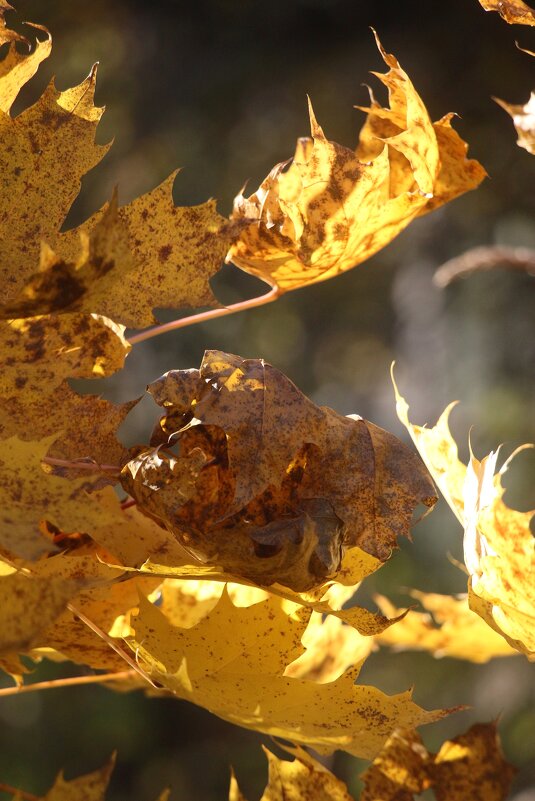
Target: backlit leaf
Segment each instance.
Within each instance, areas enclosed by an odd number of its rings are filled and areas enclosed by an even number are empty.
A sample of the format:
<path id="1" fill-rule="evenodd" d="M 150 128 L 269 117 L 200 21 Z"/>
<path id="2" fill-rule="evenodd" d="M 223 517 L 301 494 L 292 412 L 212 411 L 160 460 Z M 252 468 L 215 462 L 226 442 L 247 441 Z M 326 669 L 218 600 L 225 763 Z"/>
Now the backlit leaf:
<path id="1" fill-rule="evenodd" d="M 507 467 L 507 462 L 498 474 L 494 475 L 497 453 L 492 453 L 480 463 L 472 454 L 468 468 L 458 458 L 457 447 L 448 427 L 449 406 L 434 428 L 428 429 L 413 425 L 408 418 L 408 406 L 395 387 L 398 416 L 409 432 L 424 461 L 448 503 L 464 529 L 464 556 L 469 575 L 468 593 L 470 609 L 478 614 L 514 648 L 526 654 L 530 660 L 535 659 L 535 543 L 530 527 L 533 512 L 524 513 L 510 509 L 503 501 L 502 474 Z"/>
<path id="2" fill-rule="evenodd" d="M 450 126 L 452 114 L 433 124 L 419 95 L 394 56 L 387 54 L 378 42 L 378 48 L 390 72 L 377 76 L 389 89 L 390 108 L 382 108 L 371 95 L 371 107 L 362 109 L 368 113 L 356 152 L 327 139 L 310 106 L 311 138 L 298 140 L 294 158 L 275 166 L 256 192 L 247 199 L 241 194 L 235 199 L 233 219 L 248 223 L 230 250 L 226 259 L 273 285 L 283 292 L 328 279 L 361 263 L 386 245 L 416 217 L 477 186 L 486 175 L 479 162 L 466 160 L 467 146 Z"/>
<path id="3" fill-rule="evenodd" d="M 518 653 L 498 634 L 490 629 L 480 617 L 469 608 L 467 596 L 452 596 L 414 591 L 410 594 L 421 603 L 426 612 L 420 612 L 413 609 L 400 621 L 377 636 L 377 641 L 381 644 L 388 645 L 398 650 L 422 650 L 429 651 L 437 658 L 452 657 L 482 664 L 495 657 L 514 655 Z M 382 596 L 375 596 L 375 600 L 384 614 L 394 618 L 400 611 Z"/>
<path id="4" fill-rule="evenodd" d="M 182 629 L 171 624 L 160 609 L 141 598 L 139 616 L 131 621 L 136 634 L 128 642 L 151 677 L 177 696 L 201 705 L 223 718 L 240 725 L 311 746 L 321 753 L 329 753 L 338 748 L 363 757 L 372 758 L 395 727 L 414 726 L 437 720 L 446 713 L 442 711 L 426 712 L 412 702 L 410 691 L 390 697 L 373 687 L 354 685 L 359 670 L 352 668 L 333 682 L 322 684 L 281 675 L 281 670 L 304 649 L 300 643 L 309 615 L 300 611 L 290 616 L 283 611 L 280 600 L 273 597 L 247 608 L 235 608 L 225 592 L 215 608 L 193 627 Z M 230 624 L 234 636 L 227 636 Z"/>

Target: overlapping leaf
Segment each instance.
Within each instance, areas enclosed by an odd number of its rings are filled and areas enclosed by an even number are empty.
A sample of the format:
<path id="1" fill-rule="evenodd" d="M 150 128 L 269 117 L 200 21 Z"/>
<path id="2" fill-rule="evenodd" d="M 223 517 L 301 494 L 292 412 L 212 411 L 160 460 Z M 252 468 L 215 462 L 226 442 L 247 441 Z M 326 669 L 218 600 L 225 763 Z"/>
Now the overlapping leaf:
<path id="1" fill-rule="evenodd" d="M 398 650 L 422 650 L 429 651 L 437 658 L 448 656 L 482 664 L 495 657 L 514 655 L 518 653 L 498 634 L 490 629 L 481 618 L 470 609 L 467 596 L 454 597 L 445 595 L 412 591 L 411 595 L 417 599 L 427 611 L 423 612 L 412 610 L 400 621 L 377 636 L 378 642 L 392 647 Z M 390 617 L 395 617 L 400 611 L 381 595 L 374 597 L 382 612 Z"/>
<path id="2" fill-rule="evenodd" d="M 389 697 L 373 687 L 354 685 L 359 668 L 348 671 L 334 681 L 324 684 L 283 676 L 283 671 L 303 650 L 301 642 L 310 614 L 300 608 L 290 616 L 283 608 L 282 602 L 274 596 L 248 607 L 236 608 L 225 591 L 216 606 L 194 626 L 184 629 L 172 624 L 160 609 L 141 599 L 139 616 L 131 620 L 135 635 L 128 642 L 151 677 L 177 696 L 201 705 L 219 716 L 237 724 L 312 746 L 321 753 L 329 753 L 338 747 L 359 756 L 372 757 L 395 727 L 420 725 L 440 718 L 446 713 L 442 711 L 426 712 L 413 703 L 410 691 Z M 231 625 L 234 636 L 227 636 Z"/>
<path id="3" fill-rule="evenodd" d="M 531 661 L 535 658 L 535 542 L 529 526 L 534 513 L 523 513 L 511 509 L 504 503 L 501 475 L 508 464 L 495 476 L 494 469 L 497 454 L 492 454 L 481 462 L 472 457 L 467 468 L 458 458 L 457 447 L 448 427 L 448 417 L 451 407 L 445 411 L 434 428 L 427 429 L 411 424 L 408 418 L 408 405 L 396 389 L 397 412 L 401 421 L 407 428 L 427 466 L 448 503 L 464 528 L 464 548 L 465 562 L 470 575 L 468 588 L 470 608 L 478 614 L 514 648 L 526 654 Z"/>
<path id="4" fill-rule="evenodd" d="M 522 0 L 478 0 L 485 11 L 494 11 L 499 13 L 502 19 L 511 24 L 521 24 L 531 26 L 535 26 L 535 11 Z"/>
<path id="5" fill-rule="evenodd" d="M 156 450 L 143 452 L 123 469 L 123 486 L 138 501 L 139 508 L 169 528 L 191 552 L 233 574 L 263 585 L 278 583 L 303 592 L 336 575 L 340 567 L 344 549 L 357 546 L 380 560 L 387 560 L 401 535 L 407 535 L 413 510 L 419 502 L 430 506 L 434 501 L 434 490 L 418 459 L 393 436 L 360 418 L 345 418 L 326 408 L 317 408 L 284 376 L 262 360 L 247 360 L 220 352 L 207 351 L 199 371 L 172 371 L 148 387 L 156 401 L 167 410 L 155 435 Z M 164 451 L 163 442 L 180 446 L 178 455 Z"/>
<path id="6" fill-rule="evenodd" d="M 229 251 L 226 259 L 265 280 L 283 292 L 330 278 L 359 264 L 385 246 L 416 217 L 477 186 L 486 174 L 478 162 L 466 159 L 467 146 L 450 126 L 452 114 L 433 124 L 419 95 L 394 56 L 388 54 L 378 45 L 389 72 L 378 77 L 389 89 L 390 108 L 383 108 L 373 98 L 356 152 L 326 139 L 310 107 L 311 139 L 299 139 L 293 160 L 275 166 L 256 192 L 248 198 L 238 195 L 234 204 L 233 219 L 249 223 Z"/>

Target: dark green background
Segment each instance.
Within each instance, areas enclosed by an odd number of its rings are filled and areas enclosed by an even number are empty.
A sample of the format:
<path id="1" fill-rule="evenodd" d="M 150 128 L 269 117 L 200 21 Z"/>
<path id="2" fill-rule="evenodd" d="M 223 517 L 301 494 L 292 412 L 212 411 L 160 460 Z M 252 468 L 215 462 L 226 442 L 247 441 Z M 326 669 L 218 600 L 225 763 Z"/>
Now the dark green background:
<path id="1" fill-rule="evenodd" d="M 260 3 L 218 0 L 166 3 L 48 0 L 19 0 L 19 17 L 48 25 L 54 36 L 54 51 L 18 104 L 18 110 L 34 100 L 54 72 L 60 89 L 82 81 L 94 61 L 100 61 L 97 101 L 108 106 L 97 136 L 102 143 L 116 138 L 110 154 L 86 179 L 69 221 L 75 225 L 108 199 L 117 182 L 122 203 L 155 186 L 177 166 L 184 167 L 175 184 L 175 202 L 188 205 L 216 196 L 221 213 L 229 214 L 233 197 L 247 179 L 252 191 L 274 164 L 291 156 L 296 137 L 308 134 L 305 95 L 309 93 L 327 137 L 353 147 L 363 116 L 351 107 L 368 101 L 363 83 L 377 83 L 368 70 L 385 71 L 368 26 L 376 27 L 387 51 L 395 53 L 415 84 L 434 119 L 454 110 L 461 116 L 455 125 L 491 176 L 479 190 L 418 221 L 368 263 L 332 281 L 289 294 L 271 306 L 171 334 L 135 347 L 122 374 L 86 388 L 120 401 L 142 394 L 146 384 L 168 369 L 197 366 L 206 347 L 266 359 L 283 370 L 316 401 L 344 413 L 356 412 L 405 438 L 395 415 L 388 368 L 395 357 L 399 384 L 411 405 L 413 421 L 433 423 L 449 400 L 462 400 L 452 422 L 464 456 L 469 426 L 475 451 L 480 457 L 503 441 L 507 449 L 535 438 L 535 282 L 532 276 L 503 271 L 476 275 L 441 292 L 431 282 L 439 264 L 472 246 L 496 243 L 535 246 L 535 159 L 516 147 L 512 123 L 490 96 L 524 104 L 535 85 L 534 61 L 514 47 L 515 36 L 524 47 L 535 49 L 535 32 L 507 26 L 496 14 L 485 14 L 476 0 L 453 0 L 447 3 L 340 0 L 292 0 Z M 110 801 L 149 801 L 170 783 L 175 800 L 213 801 L 226 798 L 229 764 L 233 764 L 249 801 L 259 797 L 266 776 L 259 743 L 268 739 L 231 726 L 190 705 L 86 687 L 0 700 L 0 780 L 43 794 L 63 766 L 68 778 L 101 765 L 115 747 L 120 752 L 109 795 Z M 521 767 L 513 796 L 518 801 L 535 801 L 535 669 L 520 656 L 482 666 L 424 655 L 380 652 L 368 660 L 361 679 L 393 693 L 415 685 L 415 701 L 428 708 L 468 703 L 473 709 L 422 731 L 430 748 L 466 729 L 471 721 L 499 718 L 506 754 Z M 447 553 L 461 559 L 461 529 L 443 502 L 415 531 L 413 539 L 360 592 L 364 604 L 376 589 L 405 604 L 404 587 L 455 593 L 465 589 L 463 574 L 448 561 Z M 525 509 L 535 507 L 535 457 L 522 454 L 511 471 L 509 501 Z M 213 282 L 221 301 L 229 302 L 265 291 L 262 284 L 227 265 Z M 144 400 L 123 432 L 128 443 L 146 440 L 157 412 Z M 356 793 L 362 763 L 338 753 L 330 763 Z M 58 667 L 42 665 L 40 677 L 58 675 Z"/>

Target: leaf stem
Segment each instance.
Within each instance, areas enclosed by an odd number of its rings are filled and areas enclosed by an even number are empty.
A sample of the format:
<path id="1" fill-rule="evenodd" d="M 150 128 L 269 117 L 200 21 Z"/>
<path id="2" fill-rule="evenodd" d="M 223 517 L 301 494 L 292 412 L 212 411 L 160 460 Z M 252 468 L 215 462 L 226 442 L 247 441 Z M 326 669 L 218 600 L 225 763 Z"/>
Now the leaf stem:
<path id="1" fill-rule="evenodd" d="M 0 782 L 0 792 L 5 793 L 9 793 L 14 797 L 18 797 L 24 799 L 24 801 L 41 801 L 39 797 L 31 793 L 24 791 L 2 782 Z"/>
<path id="2" fill-rule="evenodd" d="M 200 323 L 238 312 L 254 308 L 266 304 L 275 300 L 279 297 L 280 291 L 279 287 L 274 287 L 266 294 L 235 303 L 225 307 L 213 309 L 193 315 L 175 320 L 146 330 L 134 335 L 128 339 L 129 344 L 133 345 L 168 332 L 181 328 Z"/>
<path id="3" fill-rule="evenodd" d="M 0 689 L 0 697 L 16 695 L 23 693 L 33 692 L 48 689 L 54 689 L 69 686 L 88 684 L 103 683 L 109 681 L 126 679 L 136 675 L 135 670 L 127 670 L 118 672 L 112 672 L 101 674 L 87 675 L 63 678 L 45 681 L 24 685 L 5 688 Z"/>

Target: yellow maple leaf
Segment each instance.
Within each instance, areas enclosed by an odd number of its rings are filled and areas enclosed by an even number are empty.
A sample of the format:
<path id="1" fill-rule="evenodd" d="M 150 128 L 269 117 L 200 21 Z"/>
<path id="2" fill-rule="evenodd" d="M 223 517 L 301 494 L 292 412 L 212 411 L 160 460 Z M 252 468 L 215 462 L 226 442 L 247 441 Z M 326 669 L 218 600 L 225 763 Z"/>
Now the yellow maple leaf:
<path id="1" fill-rule="evenodd" d="M 502 19 L 511 24 L 521 24 L 531 26 L 535 26 L 535 13 L 533 9 L 521 0 L 478 0 L 485 11 L 493 11 L 498 12 Z"/>
<path id="2" fill-rule="evenodd" d="M 135 635 L 127 640 L 144 668 L 154 680 L 178 697 L 189 700 L 236 724 L 311 746 L 321 753 L 329 753 L 338 748 L 366 758 L 373 757 L 392 730 L 398 726 L 413 726 L 437 720 L 447 714 L 444 710 L 426 712 L 412 702 L 410 690 L 391 697 L 373 687 L 354 685 L 359 669 L 354 667 L 335 680 L 324 684 L 283 676 L 283 670 L 304 650 L 301 642 L 310 614 L 301 608 L 289 616 L 276 596 L 242 609 L 235 607 L 226 591 L 212 610 L 195 625 L 185 629 L 172 625 L 160 609 L 141 597 L 139 615 L 131 620 Z M 227 637 L 230 626 L 234 636 Z"/>
<path id="3" fill-rule="evenodd" d="M 357 265 L 385 246 L 416 217 L 477 186 L 485 176 L 485 170 L 475 161 L 466 160 L 467 147 L 450 126 L 452 114 L 433 124 L 419 95 L 394 56 L 387 54 L 377 42 L 380 52 L 389 69 L 387 74 L 378 76 L 389 88 L 390 108 L 383 109 L 373 98 L 356 152 L 326 139 L 310 107 L 311 139 L 299 139 L 293 159 L 275 167 L 254 194 L 247 198 L 239 194 L 234 203 L 233 219 L 248 223 L 228 252 L 227 259 L 246 271 L 258 276 L 283 292 L 328 279 Z"/>
<path id="4" fill-rule="evenodd" d="M 517 144 L 532 154 L 535 154 L 535 92 L 532 92 L 530 98 L 526 104 L 520 105 L 510 104 L 497 98 L 496 101 L 512 118 L 518 137 Z"/>
<path id="5" fill-rule="evenodd" d="M 504 504 L 501 477 L 509 462 L 494 476 L 497 453 L 492 453 L 481 462 L 471 456 L 468 468 L 459 460 L 456 445 L 448 427 L 448 417 L 451 406 L 444 412 L 435 427 L 428 429 L 413 425 L 408 419 L 408 406 L 395 385 L 397 415 L 408 430 L 425 463 L 442 493 L 464 529 L 464 558 L 470 576 L 468 588 L 470 609 L 478 614 L 514 648 L 526 654 L 530 660 L 535 659 L 535 542 L 529 526 L 534 513 L 523 513 L 511 509 Z"/>
<path id="6" fill-rule="evenodd" d="M 389 558 L 399 536 L 408 534 L 412 513 L 417 504 L 433 505 L 434 489 L 418 458 L 393 436 L 358 417 L 342 417 L 329 409 L 316 407 L 281 373 L 262 360 L 249 360 L 216 351 L 207 351 L 199 371 L 171 371 L 149 386 L 149 391 L 166 412 L 154 437 L 155 449 L 142 452 L 122 469 L 122 485 L 136 500 L 140 509 L 168 528 L 193 555 L 218 566 L 233 575 L 264 585 L 278 583 L 300 593 L 322 584 L 340 569 L 344 550 L 357 546 L 381 562 Z M 167 442 L 181 446 L 178 457 L 164 450 Z"/>
<path id="7" fill-rule="evenodd" d="M 394 626 L 388 628 L 376 637 L 377 642 L 401 650 L 409 649 L 430 651 L 435 657 L 439 658 L 447 656 L 479 663 L 483 663 L 495 657 L 514 655 L 518 653 L 500 635 L 495 632 L 475 613 L 470 609 L 467 596 L 452 596 L 421 592 L 413 590 L 410 594 L 421 603 L 426 612 L 419 612 L 411 609 L 407 615 Z M 401 612 L 383 596 L 375 596 L 374 599 L 384 614 L 393 618 Z"/>

